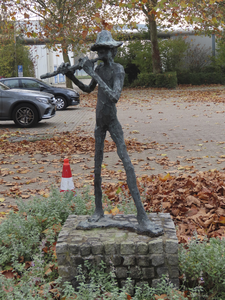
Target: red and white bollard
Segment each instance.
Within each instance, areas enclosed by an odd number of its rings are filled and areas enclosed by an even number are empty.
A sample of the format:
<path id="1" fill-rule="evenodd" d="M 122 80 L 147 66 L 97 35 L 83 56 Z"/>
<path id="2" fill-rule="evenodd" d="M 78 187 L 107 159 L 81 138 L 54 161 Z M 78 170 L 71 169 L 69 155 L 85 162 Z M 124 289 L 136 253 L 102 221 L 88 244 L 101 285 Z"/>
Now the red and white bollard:
<path id="1" fill-rule="evenodd" d="M 69 159 L 64 159 L 64 161 L 62 173 L 61 183 L 60 188 L 60 192 L 68 191 L 70 190 L 74 191 L 74 185 L 72 177 L 72 174 L 69 162 Z"/>

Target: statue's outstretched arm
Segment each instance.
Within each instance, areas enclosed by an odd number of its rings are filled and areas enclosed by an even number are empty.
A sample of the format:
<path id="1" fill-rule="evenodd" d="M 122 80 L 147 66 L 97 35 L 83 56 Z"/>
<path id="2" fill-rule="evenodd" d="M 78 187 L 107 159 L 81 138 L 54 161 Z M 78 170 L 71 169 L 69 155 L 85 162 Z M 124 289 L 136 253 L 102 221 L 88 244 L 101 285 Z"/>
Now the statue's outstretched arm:
<path id="1" fill-rule="evenodd" d="M 97 83 L 93 78 L 88 86 L 82 83 L 79 79 L 75 77 L 74 73 L 71 69 L 71 67 L 69 63 L 62 63 L 59 67 L 57 71 L 59 73 L 65 74 L 66 76 L 67 77 L 72 80 L 74 84 L 78 86 L 82 91 L 88 93 L 92 92 L 95 88 L 97 84 Z"/>

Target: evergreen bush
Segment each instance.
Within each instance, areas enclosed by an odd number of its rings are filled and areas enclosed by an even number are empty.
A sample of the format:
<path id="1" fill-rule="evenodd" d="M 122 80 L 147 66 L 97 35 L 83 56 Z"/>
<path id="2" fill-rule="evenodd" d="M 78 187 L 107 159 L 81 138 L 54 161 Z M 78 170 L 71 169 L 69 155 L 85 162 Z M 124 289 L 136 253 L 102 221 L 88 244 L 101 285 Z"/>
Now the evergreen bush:
<path id="1" fill-rule="evenodd" d="M 178 73 L 177 77 L 178 83 L 179 84 L 190 84 L 194 85 L 211 84 L 225 84 L 225 73 L 219 71 L 217 72 L 200 72 L 196 73 L 186 72 Z"/>
<path id="2" fill-rule="evenodd" d="M 175 88 L 177 85 L 177 76 L 176 72 L 165 72 L 167 73 L 157 74 L 156 75 L 156 82 L 155 80 L 156 87 L 162 87 L 171 88 Z"/>
<path id="3" fill-rule="evenodd" d="M 177 85 L 177 77 L 176 72 L 168 72 L 159 74 L 149 73 L 141 73 L 139 74 L 137 79 L 133 82 L 132 86 L 134 87 L 139 86 L 150 87 L 163 88 L 161 87 L 170 88 L 175 88 Z"/>

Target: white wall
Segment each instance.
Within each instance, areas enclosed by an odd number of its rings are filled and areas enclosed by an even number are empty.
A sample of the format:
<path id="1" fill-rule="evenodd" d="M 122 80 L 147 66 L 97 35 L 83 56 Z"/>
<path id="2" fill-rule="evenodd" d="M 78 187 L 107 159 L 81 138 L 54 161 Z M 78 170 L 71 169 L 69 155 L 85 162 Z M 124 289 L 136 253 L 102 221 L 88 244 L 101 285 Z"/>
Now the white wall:
<path id="1" fill-rule="evenodd" d="M 35 77 L 40 79 L 40 76 L 46 73 L 52 72 L 58 68 L 63 61 L 63 58 L 62 53 L 58 52 L 60 51 L 55 51 L 47 49 L 44 45 L 34 45 L 30 46 L 30 51 L 32 58 L 34 62 L 35 72 Z M 61 74 L 56 75 L 58 76 L 48 78 L 43 80 L 51 84 L 65 82 L 65 78 L 66 77 Z M 74 63 L 73 54 L 70 50 L 69 55 L 71 64 L 73 64 Z"/>
<path id="2" fill-rule="evenodd" d="M 213 42 L 212 36 L 198 35 L 188 35 L 188 33 L 180 35 L 174 35 L 170 37 L 173 39 L 174 39 L 178 37 L 178 36 L 182 36 L 185 40 L 187 42 L 191 44 L 193 48 L 198 45 L 199 45 L 200 48 L 205 47 L 203 48 L 212 50 L 212 46 Z"/>

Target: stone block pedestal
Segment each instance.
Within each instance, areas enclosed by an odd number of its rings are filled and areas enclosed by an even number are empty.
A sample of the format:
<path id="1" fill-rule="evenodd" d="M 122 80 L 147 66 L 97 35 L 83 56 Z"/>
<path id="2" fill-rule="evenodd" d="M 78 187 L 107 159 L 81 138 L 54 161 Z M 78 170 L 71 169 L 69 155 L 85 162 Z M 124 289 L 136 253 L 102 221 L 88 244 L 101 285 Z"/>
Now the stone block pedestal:
<path id="1" fill-rule="evenodd" d="M 148 215 L 150 220 L 163 227 L 164 231 L 164 235 L 153 238 L 145 235 L 141 235 L 124 229 L 112 228 L 100 228 L 88 230 L 80 230 L 76 229 L 79 222 L 87 220 L 88 216 L 82 216 L 70 215 L 64 225 L 59 235 L 56 248 L 59 270 L 59 275 L 63 278 L 63 282 L 68 281 L 75 287 L 77 286 L 76 278 L 78 265 L 83 265 L 86 260 L 96 265 L 103 261 L 105 262 L 106 266 L 114 268 L 119 286 L 122 287 L 127 277 L 131 278 L 134 285 L 143 282 L 148 284 L 154 287 L 160 279 L 163 274 L 167 274 L 171 282 L 177 286 L 179 285 L 178 252 L 178 242 L 174 224 L 169 214 L 165 213 L 152 213 Z M 120 215 L 112 216 L 113 219 L 124 221 L 137 222 L 135 215 Z"/>

